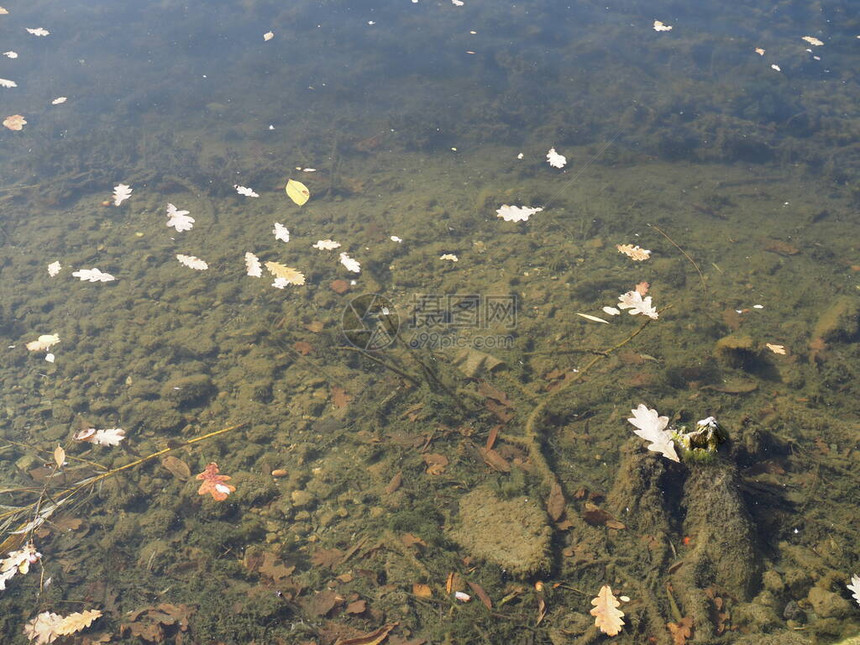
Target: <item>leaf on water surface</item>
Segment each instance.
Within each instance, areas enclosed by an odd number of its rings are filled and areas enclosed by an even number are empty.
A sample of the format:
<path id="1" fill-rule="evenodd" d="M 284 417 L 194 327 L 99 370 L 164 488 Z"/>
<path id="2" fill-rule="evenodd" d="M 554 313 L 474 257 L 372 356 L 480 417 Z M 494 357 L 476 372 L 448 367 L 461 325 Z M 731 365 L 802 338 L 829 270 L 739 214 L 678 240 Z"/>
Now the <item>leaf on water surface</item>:
<path id="1" fill-rule="evenodd" d="M 200 271 L 207 270 L 209 265 L 199 257 L 182 254 L 177 254 L 176 258 L 180 263 L 189 268 Z"/>
<path id="2" fill-rule="evenodd" d="M 300 206 L 304 205 L 308 200 L 310 196 L 310 193 L 307 187 L 302 183 L 298 181 L 289 179 L 285 187 L 285 191 L 292 201 Z"/>
<path id="3" fill-rule="evenodd" d="M 219 469 L 216 462 L 210 462 L 206 467 L 203 472 L 197 475 L 196 479 L 204 481 L 198 489 L 198 495 L 202 495 L 211 494 L 214 500 L 221 501 L 227 499 L 228 495 L 236 490 L 234 486 L 224 483 L 232 478 L 230 476 L 219 474 Z"/>
<path id="4" fill-rule="evenodd" d="M 595 606 L 589 613 L 595 617 L 595 625 L 604 633 L 610 636 L 615 636 L 620 632 L 624 624 L 623 618 L 624 613 L 617 609 L 620 603 L 613 594 L 609 585 L 603 585 L 597 596 L 590 603 Z"/>

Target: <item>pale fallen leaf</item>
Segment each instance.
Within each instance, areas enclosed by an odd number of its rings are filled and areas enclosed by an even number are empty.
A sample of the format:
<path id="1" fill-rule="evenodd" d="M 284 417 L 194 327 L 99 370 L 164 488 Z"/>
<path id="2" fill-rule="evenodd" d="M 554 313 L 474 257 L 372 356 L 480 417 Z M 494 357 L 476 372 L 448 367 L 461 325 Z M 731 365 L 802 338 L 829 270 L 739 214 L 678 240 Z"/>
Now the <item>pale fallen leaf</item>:
<path id="1" fill-rule="evenodd" d="M 2 123 L 4 127 L 14 131 L 19 131 L 23 129 L 23 126 L 27 124 L 27 122 L 23 116 L 19 114 L 11 115 L 6 117 Z"/>
<path id="2" fill-rule="evenodd" d="M 57 614 L 45 611 L 39 614 L 24 626 L 24 633 L 33 644 L 38 645 L 44 645 L 52 642 L 59 636 L 56 632 L 56 628 L 63 622 L 63 617 Z"/>
<path id="3" fill-rule="evenodd" d="M 37 340 L 26 343 L 26 348 L 30 351 L 45 351 L 54 345 L 60 342 L 59 336 L 55 334 L 46 334 L 40 335 Z"/>
<path id="4" fill-rule="evenodd" d="M 275 278 L 274 287 L 283 289 L 287 285 L 295 285 L 300 286 L 305 284 L 305 276 L 295 268 L 289 267 L 277 262 L 269 261 L 265 263 L 267 269 Z"/>
<path id="5" fill-rule="evenodd" d="M 235 186 L 237 193 L 243 196 L 253 197 L 257 198 L 260 195 L 251 188 L 247 187 L 238 185 Z"/>
<path id="6" fill-rule="evenodd" d="M 623 618 L 624 613 L 616 608 L 621 604 L 613 595 L 609 585 L 603 585 L 597 596 L 590 603 L 595 606 L 590 612 L 595 618 L 595 624 L 601 631 L 609 636 L 615 636 L 620 632 L 624 624 Z"/>
<path id="7" fill-rule="evenodd" d="M 770 343 L 766 343 L 765 346 L 771 351 L 777 354 L 784 355 L 788 352 L 785 349 L 784 345 Z"/>
<path id="8" fill-rule="evenodd" d="M 320 240 L 313 244 L 313 248 L 320 250 L 334 250 L 341 247 L 341 243 L 335 241 L 330 239 L 323 239 L 325 240 Z"/>
<path id="9" fill-rule="evenodd" d="M 506 221 L 511 221 L 515 222 L 526 221 L 534 214 L 543 210 L 543 207 L 532 207 L 505 205 L 502 205 L 496 212 L 498 217 Z"/>
<path id="10" fill-rule="evenodd" d="M 0 78 L 0 87 L 5 88 L 13 88 L 17 87 L 17 83 L 14 81 L 8 79 Z"/>
<path id="11" fill-rule="evenodd" d="M 458 262 L 459 260 L 458 256 L 454 254 L 448 253 L 444 254 L 442 254 L 439 259 L 454 262 Z"/>
<path id="12" fill-rule="evenodd" d="M 77 612 L 70 614 L 63 618 L 62 622 L 54 629 L 55 633 L 59 635 L 68 635 L 73 634 L 87 628 L 97 619 L 102 615 L 101 611 L 96 609 L 92 609 L 81 612 Z"/>
<path id="13" fill-rule="evenodd" d="M 79 278 L 81 281 L 98 282 L 108 282 L 113 281 L 116 279 L 113 275 L 103 272 L 95 267 L 91 269 L 83 269 L 73 272 L 72 276 Z"/>
<path id="14" fill-rule="evenodd" d="M 63 96 L 53 99 L 51 102 L 52 105 L 59 105 L 65 103 L 68 99 L 67 97 Z"/>
<path id="15" fill-rule="evenodd" d="M 647 295 L 644 299 L 639 291 L 629 291 L 619 296 L 619 301 L 618 308 L 623 309 L 629 309 L 629 313 L 632 315 L 642 314 L 653 319 L 658 319 L 658 313 L 656 309 L 652 304 L 652 297 Z"/>
<path id="16" fill-rule="evenodd" d="M 82 441 L 92 443 L 98 445 L 115 446 L 119 445 L 121 441 L 125 439 L 125 430 L 121 428 L 115 428 L 101 429 L 89 428 L 80 431 L 75 434 L 73 438 L 78 441 Z"/>
<path id="17" fill-rule="evenodd" d="M 590 321 L 599 323 L 610 324 L 607 320 L 588 314 L 576 312 L 576 316 L 577 315 Z"/>
<path id="18" fill-rule="evenodd" d="M 174 227 L 177 232 L 181 232 L 191 230 L 195 221 L 195 218 L 189 216 L 189 211 L 185 210 L 178 210 L 173 203 L 168 203 L 167 212 L 168 220 L 165 224 L 169 227 Z"/>
<path id="19" fill-rule="evenodd" d="M 244 258 L 247 275 L 253 277 L 262 277 L 262 266 L 258 258 L 254 253 L 246 252 Z"/>
<path id="20" fill-rule="evenodd" d="M 65 462 L 65 458 L 66 454 L 63 448 L 58 445 L 54 451 L 53 454 L 54 461 L 57 467 L 61 469 Z"/>
<path id="21" fill-rule="evenodd" d="M 119 206 L 131 196 L 133 189 L 128 185 L 120 183 L 113 188 L 113 203 L 115 207 Z"/>
<path id="22" fill-rule="evenodd" d="M 620 310 L 614 307 L 606 306 L 605 305 L 602 309 L 603 312 L 609 315 L 616 316 L 616 315 L 620 315 Z"/>
<path id="23" fill-rule="evenodd" d="M 263 34 L 264 41 L 268 41 L 274 38 L 274 32 L 270 31 Z"/>
<path id="24" fill-rule="evenodd" d="M 352 258 L 346 253 L 342 252 L 339 257 L 342 265 L 349 271 L 356 273 L 360 273 L 361 269 L 360 263 L 356 260 Z"/>
<path id="25" fill-rule="evenodd" d="M 758 55 L 762 56 L 764 55 L 766 50 L 763 48 L 758 47 L 754 50 Z"/>
<path id="26" fill-rule="evenodd" d="M 567 161 L 566 157 L 558 153 L 553 146 L 548 152 L 546 156 L 547 161 L 552 167 L 557 168 L 562 168 L 566 165 Z"/>
<path id="27" fill-rule="evenodd" d="M 644 404 L 639 404 L 636 409 L 631 410 L 633 417 L 626 419 L 636 428 L 633 433 L 649 442 L 648 450 L 659 452 L 666 458 L 676 462 L 680 462 L 674 446 L 672 433 L 667 428 L 669 420 L 667 416 L 659 416 L 656 410 L 647 408 Z"/>
<path id="28" fill-rule="evenodd" d="M 823 46 L 824 42 L 817 38 L 810 36 L 802 36 L 802 40 L 814 46 Z"/>
<path id="29" fill-rule="evenodd" d="M 36 28 L 25 28 L 27 32 L 34 36 L 43 37 L 49 35 L 50 33 L 49 31 L 41 27 Z"/>
<path id="30" fill-rule="evenodd" d="M 15 59 L 18 57 L 18 53 L 12 50 L 8 50 L 10 51 L 3 52 L 2 55 L 8 57 L 6 58 Z"/>
<path id="31" fill-rule="evenodd" d="M 846 586 L 850 592 L 851 590 L 853 599 L 857 602 L 858 606 L 860 606 L 860 576 L 856 575 L 852 575 L 851 583 L 846 585 Z"/>
<path id="32" fill-rule="evenodd" d="M 273 233 L 276 239 L 280 240 L 286 243 L 290 241 L 290 234 L 288 229 L 283 225 L 281 223 L 275 222 L 274 225 Z"/>
<path id="33" fill-rule="evenodd" d="M 772 64 L 771 67 L 774 70 L 778 72 L 781 72 L 781 70 L 780 66 L 776 64 Z"/>
<path id="34" fill-rule="evenodd" d="M 664 24 L 662 21 L 656 20 L 653 23 L 653 29 L 658 32 L 669 31 L 673 29 L 673 26 Z"/>
<path id="35" fill-rule="evenodd" d="M 182 254 L 177 254 L 176 258 L 180 263 L 189 268 L 200 271 L 208 269 L 208 264 L 199 257 Z"/>
<path id="36" fill-rule="evenodd" d="M 615 246 L 619 252 L 629 257 L 635 261 L 644 261 L 650 259 L 651 254 L 650 250 L 643 249 L 637 245 L 627 244 L 619 244 Z"/>

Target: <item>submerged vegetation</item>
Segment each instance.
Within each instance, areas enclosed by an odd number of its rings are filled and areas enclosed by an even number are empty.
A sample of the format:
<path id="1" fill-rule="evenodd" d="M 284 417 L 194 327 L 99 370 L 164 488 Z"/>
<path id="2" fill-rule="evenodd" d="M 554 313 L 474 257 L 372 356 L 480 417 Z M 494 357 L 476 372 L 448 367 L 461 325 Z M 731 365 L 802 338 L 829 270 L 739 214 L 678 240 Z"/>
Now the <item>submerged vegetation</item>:
<path id="1" fill-rule="evenodd" d="M 10 123 L 0 135 L 5 150 L 0 191 L 0 388 L 0 630 L 6 642 L 449 643 L 593 643 L 611 635 L 616 643 L 834 643 L 860 632 L 857 413 L 858 324 L 855 135 L 846 80 L 856 68 L 852 27 L 834 18 L 820 25 L 798 8 L 778 18 L 754 8 L 729 27 L 726 8 L 644 16 L 638 3 L 622 2 L 608 17 L 590 10 L 423 2 L 366 14 L 349 3 L 248 1 L 242 8 L 165 2 L 147 15 L 97 2 L 60 14 L 40 0 L 0 17 L 22 31 L 3 70 Z M 107 24 L 125 24 L 95 43 L 81 35 Z M 73 55 L 49 47 L 73 33 Z M 69 99 L 44 100 L 49 80 Z M 19 67 L 39 51 L 44 66 Z"/>

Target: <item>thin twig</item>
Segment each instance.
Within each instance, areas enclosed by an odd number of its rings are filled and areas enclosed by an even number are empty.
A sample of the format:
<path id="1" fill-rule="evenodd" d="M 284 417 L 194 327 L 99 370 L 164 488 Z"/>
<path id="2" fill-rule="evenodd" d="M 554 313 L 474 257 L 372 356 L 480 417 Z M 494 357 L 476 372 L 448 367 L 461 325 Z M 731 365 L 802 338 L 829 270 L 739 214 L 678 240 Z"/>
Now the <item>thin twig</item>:
<path id="1" fill-rule="evenodd" d="M 707 286 L 703 274 L 698 265 L 689 254 L 676 243 L 671 237 L 655 224 L 648 224 L 648 226 L 655 229 L 669 241 L 674 247 L 680 251 L 689 262 L 693 265 L 699 276 L 703 288 L 707 293 Z"/>

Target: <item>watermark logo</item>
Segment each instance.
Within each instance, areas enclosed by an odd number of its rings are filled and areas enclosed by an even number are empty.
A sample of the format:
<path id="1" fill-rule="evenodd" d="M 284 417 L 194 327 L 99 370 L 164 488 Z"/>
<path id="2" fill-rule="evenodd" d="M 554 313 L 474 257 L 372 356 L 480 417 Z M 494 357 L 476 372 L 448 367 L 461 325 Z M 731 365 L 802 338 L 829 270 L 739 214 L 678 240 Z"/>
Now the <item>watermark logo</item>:
<path id="1" fill-rule="evenodd" d="M 409 314 L 403 327 L 391 301 L 379 295 L 370 294 L 357 297 L 348 304 L 343 315 L 343 332 L 352 345 L 368 351 L 381 350 L 393 344 L 398 335 L 412 349 L 466 348 L 511 348 L 515 337 L 510 332 L 517 326 L 518 304 L 516 295 L 452 294 L 418 294 L 411 297 Z"/>
<path id="2" fill-rule="evenodd" d="M 365 294 L 350 301 L 344 311 L 342 318 L 342 329 L 347 339 L 353 346 L 366 351 L 378 351 L 391 345 L 396 339 L 400 326 L 400 321 L 392 302 L 385 297 L 375 294 Z"/>

